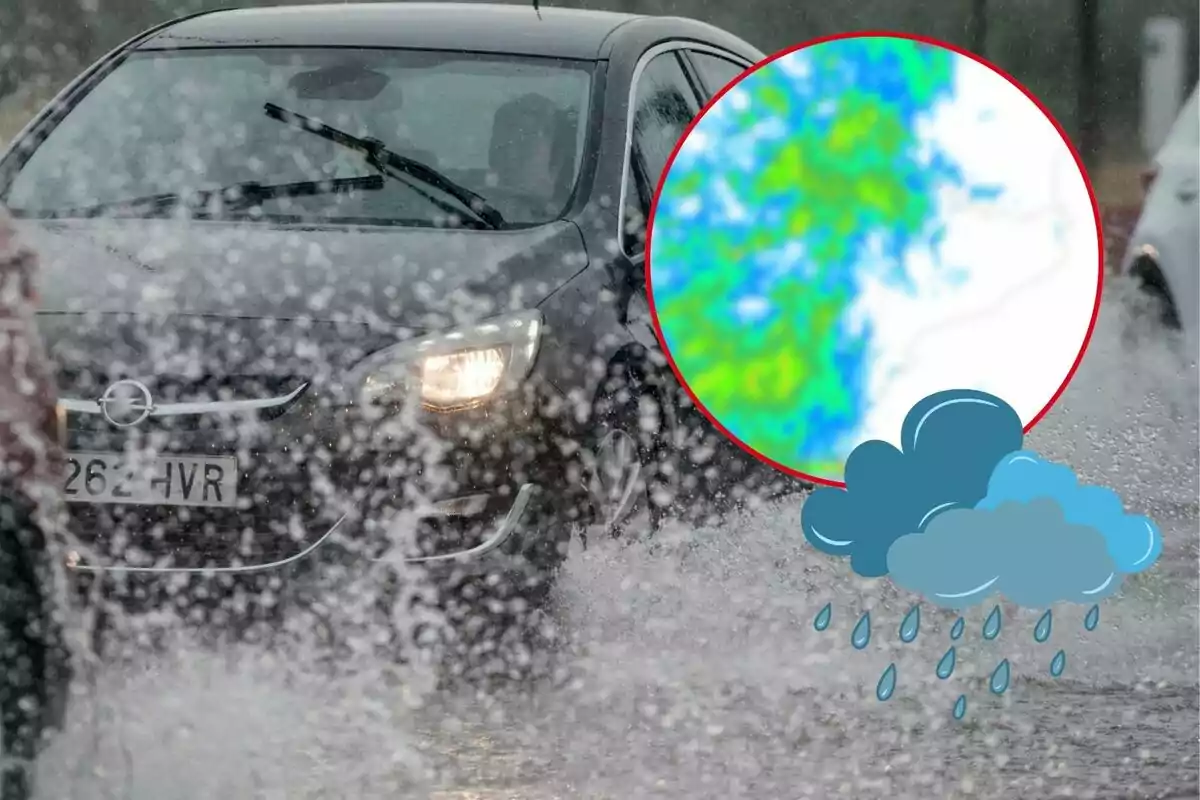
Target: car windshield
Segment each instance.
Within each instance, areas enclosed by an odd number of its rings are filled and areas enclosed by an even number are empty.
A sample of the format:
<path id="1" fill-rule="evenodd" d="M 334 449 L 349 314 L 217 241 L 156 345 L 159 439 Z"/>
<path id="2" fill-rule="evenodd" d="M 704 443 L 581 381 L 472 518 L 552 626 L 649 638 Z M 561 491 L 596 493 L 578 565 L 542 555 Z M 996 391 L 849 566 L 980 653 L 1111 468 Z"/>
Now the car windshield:
<path id="1" fill-rule="evenodd" d="M 571 196 L 580 170 L 591 81 L 587 62 L 407 50 L 273 49 L 217 49 L 135 53 L 104 78 L 59 122 L 13 177 L 3 198 L 14 213 L 24 216 L 161 216 L 165 214 L 232 215 L 240 219 L 431 226 L 460 222 L 489 227 L 522 227 L 558 218 Z M 372 140 L 399 159 L 377 158 L 346 140 Z M 230 188 L 240 192 L 240 202 L 216 208 L 211 201 Z M 383 186 L 362 179 L 384 175 Z M 328 127 L 348 136 L 328 136 Z"/>

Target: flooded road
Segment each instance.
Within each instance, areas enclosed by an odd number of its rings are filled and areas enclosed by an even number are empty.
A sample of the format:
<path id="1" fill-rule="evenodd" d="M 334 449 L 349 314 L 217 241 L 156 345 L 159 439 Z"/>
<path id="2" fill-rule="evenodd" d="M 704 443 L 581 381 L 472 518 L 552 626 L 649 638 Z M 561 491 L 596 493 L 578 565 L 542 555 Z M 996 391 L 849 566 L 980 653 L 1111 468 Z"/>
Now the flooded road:
<path id="1" fill-rule="evenodd" d="M 800 497 L 743 512 L 708 528 L 671 527 L 650 547 L 608 545 L 573 554 L 546 622 L 558 635 L 549 676 L 498 690 L 391 685 L 382 669 L 337 684 L 265 652 L 225 657 L 185 650 L 145 668 L 114 670 L 102 675 L 71 730 L 55 744 L 41 776 L 44 796 L 82 798 L 473 798 L 952 798 L 1195 798 L 1200 791 L 1197 585 L 1197 397 L 1195 368 L 1152 342 L 1127 352 L 1115 311 L 1107 311 L 1092 349 L 1064 399 L 1030 437 L 1029 446 L 1120 492 L 1130 509 L 1152 516 L 1162 527 L 1166 550 L 1155 568 L 1128 581 L 1118 598 L 1103 602 L 1096 630 L 1084 629 L 1085 607 L 1055 607 L 1050 640 L 1038 643 L 1033 632 L 1041 611 L 1005 609 L 1001 634 L 989 642 L 979 635 L 991 603 L 967 613 L 962 639 L 949 639 L 954 616 L 925 605 L 916 640 L 902 643 L 898 626 L 915 601 L 885 583 L 854 578 L 846 566 L 811 550 L 799 530 Z M 1003 658 L 1009 661 L 1013 682 L 1002 696 L 987 690 L 988 677 Z M 873 627 L 871 643 L 861 652 L 850 645 L 851 628 L 869 610 Z M 876 683 L 889 664 L 896 664 L 897 687 L 886 703 L 875 699 Z M 935 667 L 953 643 L 957 669 L 943 681 Z M 818 633 L 812 619 L 827 602 L 833 604 L 830 627 Z M 1049 664 L 1060 648 L 1067 656 L 1062 677 L 1051 678 Z M 960 694 L 968 699 L 962 722 L 950 714 Z"/>
<path id="2" fill-rule="evenodd" d="M 1196 791 L 1197 645 L 1194 580 L 1165 591 L 1149 582 L 1103 608 L 1100 626 L 1085 632 L 1082 608 L 1056 609 L 1052 638 L 1043 645 L 1034 641 L 1035 611 L 1005 618 L 1002 634 L 990 643 L 979 636 L 986 608 L 970 614 L 957 650 L 958 667 L 949 681 L 938 680 L 934 667 L 952 643 L 947 633 L 954 618 L 926 610 L 920 633 L 912 644 L 901 643 L 896 631 L 911 601 L 847 583 L 799 550 L 787 554 L 781 525 L 776 553 L 788 576 L 755 567 L 763 552 L 755 545 L 753 557 L 729 539 L 687 559 L 668 578 L 662 561 L 629 557 L 598 563 L 566 606 L 573 623 L 590 627 L 572 663 L 570 685 L 492 703 L 484 715 L 461 701 L 434 703 L 423 752 L 447 772 L 443 781 L 469 797 L 1014 797 L 1193 797 Z M 876 639 L 863 653 L 850 647 L 850 630 L 861 611 L 870 608 Z M 1005 657 L 1010 660 L 1014 684 L 999 698 L 985 688 L 990 671 Z M 899 676 L 896 694 L 885 704 L 875 698 L 876 681 L 892 662 Z M 813 631 L 812 617 L 826 601 L 833 601 L 834 621 L 824 633 Z M 1051 679 L 1048 663 L 1060 647 L 1068 654 L 1063 678 Z M 960 724 L 949 713 L 959 693 L 968 697 L 968 714 Z M 785 520 L 795 509 L 778 508 L 777 517 Z"/>

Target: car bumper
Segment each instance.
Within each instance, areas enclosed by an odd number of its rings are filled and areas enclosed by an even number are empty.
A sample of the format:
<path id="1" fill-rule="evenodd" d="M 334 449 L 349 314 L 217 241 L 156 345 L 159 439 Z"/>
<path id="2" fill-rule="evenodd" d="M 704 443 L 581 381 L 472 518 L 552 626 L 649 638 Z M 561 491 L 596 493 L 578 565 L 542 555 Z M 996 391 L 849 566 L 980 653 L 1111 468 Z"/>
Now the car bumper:
<path id="1" fill-rule="evenodd" d="M 251 456 L 242 455 L 248 485 L 266 486 L 250 509 L 210 511 L 72 504 L 75 526 L 88 550 L 69 553 L 67 567 L 77 573 L 110 576 L 124 582 L 195 577 L 261 585 L 275 577 L 310 571 L 324 562 L 391 560 L 445 579 L 475 574 L 529 575 L 551 572 L 564 555 L 569 532 L 562 508 L 573 508 L 574 464 L 560 446 L 564 435 L 555 421 L 535 413 L 535 398 L 527 397 L 460 414 L 423 417 L 416 427 L 389 419 L 368 423 L 346 410 L 321 411 L 318 401 L 291 410 L 253 447 Z M 186 436 L 168 446 L 179 453 L 212 452 L 211 446 Z M 73 449 L 97 446 L 77 432 L 70 437 Z M 295 451 L 305 455 L 300 467 L 288 462 Z"/>

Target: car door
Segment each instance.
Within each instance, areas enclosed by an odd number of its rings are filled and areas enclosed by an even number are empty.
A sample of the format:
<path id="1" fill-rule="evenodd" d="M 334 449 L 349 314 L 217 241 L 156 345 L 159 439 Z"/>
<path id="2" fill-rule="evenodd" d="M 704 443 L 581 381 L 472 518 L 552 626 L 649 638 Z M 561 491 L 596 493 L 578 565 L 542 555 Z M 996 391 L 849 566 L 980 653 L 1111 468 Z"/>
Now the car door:
<path id="1" fill-rule="evenodd" d="M 626 144 L 624 177 L 621 186 L 622 229 L 619 239 L 622 254 L 632 268 L 634 279 L 629 288 L 631 295 L 622 305 L 626 308 L 626 325 L 636 340 L 653 350 L 659 348 L 652 324 L 645 280 L 646 227 L 654 195 L 661 176 L 677 144 L 700 109 L 702 95 L 682 57 L 684 43 L 668 43 L 648 50 L 635 71 L 631 91 L 629 133 Z"/>
<path id="2" fill-rule="evenodd" d="M 752 66 L 748 60 L 713 46 L 694 42 L 673 42 L 653 48 L 646 53 L 634 75 L 631 91 L 630 122 L 621 195 L 623 227 L 620 239 L 622 252 L 633 267 L 637 279 L 632 287 L 633 295 L 627 299 L 627 326 L 638 341 L 655 349 L 658 345 L 652 322 L 644 272 L 646 225 L 657 186 L 676 145 L 700 109 L 725 86 Z"/>

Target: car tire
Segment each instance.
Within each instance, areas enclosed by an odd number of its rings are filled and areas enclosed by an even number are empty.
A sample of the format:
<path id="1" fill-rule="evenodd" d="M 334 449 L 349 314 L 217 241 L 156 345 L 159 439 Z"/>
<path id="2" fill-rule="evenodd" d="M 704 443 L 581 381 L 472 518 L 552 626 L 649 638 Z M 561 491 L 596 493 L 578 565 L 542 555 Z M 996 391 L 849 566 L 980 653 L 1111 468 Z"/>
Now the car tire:
<path id="1" fill-rule="evenodd" d="M 679 476 L 671 436 L 674 429 L 672 409 L 661 381 L 655 381 L 648 370 L 627 362 L 618 362 L 611 365 L 605 380 L 597 392 L 592 409 L 593 430 L 585 455 L 584 479 L 591 508 L 593 525 L 606 535 L 615 538 L 632 536 L 639 526 L 647 535 L 656 532 L 665 520 Z"/>
<path id="2" fill-rule="evenodd" d="M 1144 301 L 1147 314 L 1162 328 L 1168 330 L 1179 330 L 1181 326 L 1178 312 L 1169 288 L 1162 273 L 1154 259 L 1147 255 L 1141 255 L 1131 265 L 1129 271 L 1130 276 L 1141 293 L 1140 299 Z"/>

